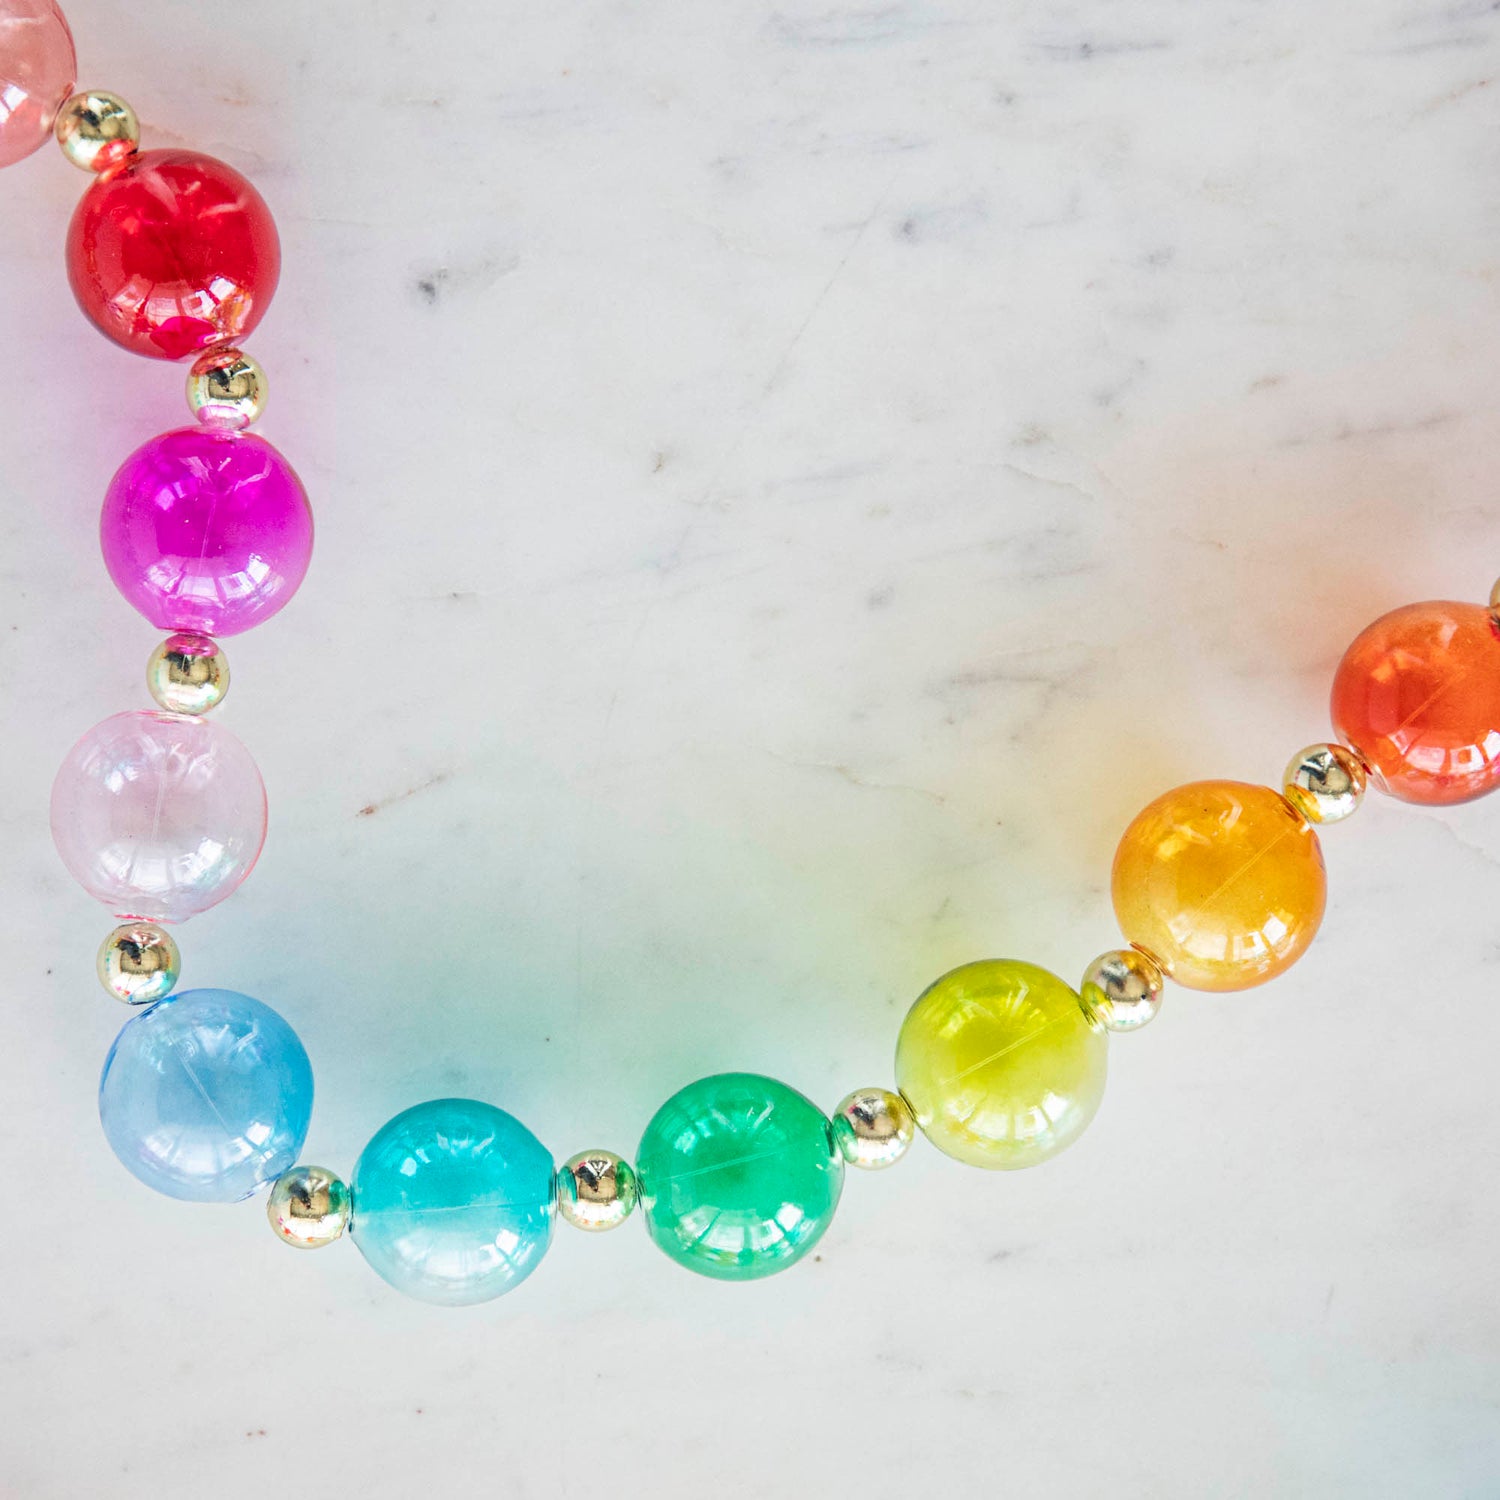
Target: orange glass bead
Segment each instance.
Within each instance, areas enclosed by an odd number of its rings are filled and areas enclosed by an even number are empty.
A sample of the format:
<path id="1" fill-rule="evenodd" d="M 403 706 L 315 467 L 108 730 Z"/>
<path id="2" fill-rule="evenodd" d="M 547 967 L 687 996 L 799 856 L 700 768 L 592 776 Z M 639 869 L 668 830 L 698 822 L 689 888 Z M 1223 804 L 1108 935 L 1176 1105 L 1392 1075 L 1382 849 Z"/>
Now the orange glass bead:
<path id="1" fill-rule="evenodd" d="M 1362 632 L 1344 654 L 1334 678 L 1330 708 L 1337 735 L 1366 761 L 1375 784 L 1396 798 L 1422 804 L 1450 804 L 1472 799 L 1500 785 L 1500 626 L 1485 605 L 1438 601 L 1409 605 L 1382 616 Z"/>
<path id="2" fill-rule="evenodd" d="M 1317 837 L 1300 813 L 1271 788 L 1226 780 L 1190 782 L 1155 799 L 1131 822 L 1119 844 L 1112 871 L 1112 898 L 1122 932 L 1177 982 L 1194 989 L 1221 991 L 1242 989 L 1270 979 L 1290 966 L 1310 943 L 1322 919 L 1326 896 L 1324 865 Z"/>

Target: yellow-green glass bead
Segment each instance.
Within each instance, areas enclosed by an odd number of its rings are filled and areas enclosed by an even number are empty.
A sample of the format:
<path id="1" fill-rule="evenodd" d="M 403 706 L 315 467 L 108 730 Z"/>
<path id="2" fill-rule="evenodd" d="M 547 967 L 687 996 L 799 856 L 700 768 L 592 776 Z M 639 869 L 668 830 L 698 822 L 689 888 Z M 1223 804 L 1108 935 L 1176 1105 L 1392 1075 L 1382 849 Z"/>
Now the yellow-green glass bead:
<path id="1" fill-rule="evenodd" d="M 990 1169 L 1016 1169 L 1036 1165 L 1066 1148 L 1082 1133 L 1098 1109 L 1106 1082 L 1108 1044 L 1106 1030 L 1087 1015 L 1078 995 L 1062 979 L 1035 965 L 1009 959 L 969 963 L 941 977 L 918 998 L 903 1022 L 896 1050 L 896 1079 L 923 1132 L 939 1150 L 965 1163 Z"/>

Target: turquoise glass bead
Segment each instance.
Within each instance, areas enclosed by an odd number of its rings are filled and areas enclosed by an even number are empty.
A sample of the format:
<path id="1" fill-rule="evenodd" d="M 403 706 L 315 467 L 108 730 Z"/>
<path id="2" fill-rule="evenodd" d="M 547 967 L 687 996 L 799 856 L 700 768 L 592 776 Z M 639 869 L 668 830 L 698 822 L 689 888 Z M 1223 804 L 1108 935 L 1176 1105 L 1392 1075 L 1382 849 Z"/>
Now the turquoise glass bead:
<path id="1" fill-rule="evenodd" d="M 351 1236 L 371 1267 L 393 1287 L 420 1300 L 445 1305 L 466 1305 L 494 1299 L 518 1285 L 538 1264 L 550 1244 L 555 1204 L 555 1179 L 551 1155 L 528 1129 L 504 1110 L 473 1100 L 445 1099 L 422 1103 L 396 1116 L 378 1131 L 358 1158 L 350 1186 L 352 1202 Z"/>
<path id="2" fill-rule="evenodd" d="M 123 1164 L 142 1182 L 171 1197 L 196 1201 L 234 1201 L 247 1197 L 294 1164 L 307 1134 L 313 1099 L 313 1075 L 307 1055 L 294 1031 L 275 1010 L 250 997 L 227 990 L 195 989 L 172 995 L 125 1023 L 106 1057 L 99 1088 L 100 1116 L 108 1142 Z"/>
<path id="3" fill-rule="evenodd" d="M 830 1224 L 842 1187 L 843 1162 L 828 1119 L 808 1099 L 784 1084 L 759 1075 L 735 1073 L 706 1077 L 679 1091 L 659 1109 L 646 1128 L 636 1159 L 642 1210 L 651 1237 L 669 1257 L 694 1272 L 725 1280 L 751 1280 L 791 1267 L 813 1247 Z"/>

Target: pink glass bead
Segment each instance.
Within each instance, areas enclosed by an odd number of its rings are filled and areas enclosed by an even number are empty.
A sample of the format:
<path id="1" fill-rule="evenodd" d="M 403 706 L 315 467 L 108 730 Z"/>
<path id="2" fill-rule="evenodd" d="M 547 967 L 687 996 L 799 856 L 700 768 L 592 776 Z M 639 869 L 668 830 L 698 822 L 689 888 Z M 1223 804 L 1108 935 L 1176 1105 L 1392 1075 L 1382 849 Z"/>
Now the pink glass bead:
<path id="1" fill-rule="evenodd" d="M 266 836 L 267 804 L 260 773 L 247 749 L 233 734 L 208 720 L 144 710 L 119 713 L 94 726 L 70 751 L 56 776 L 51 797 L 51 831 L 63 863 L 84 888 L 122 917 L 180 922 L 212 906 L 237 888 L 253 868 Z"/>
<path id="2" fill-rule="evenodd" d="M 0 167 L 11 165 L 35 151 L 49 136 L 57 109 L 72 94 L 76 75 L 74 44 L 66 18 L 51 0 L 0 0 Z"/>
<path id="3" fill-rule="evenodd" d="M 276 613 L 289 601 L 304 577 L 311 554 L 314 527 L 306 495 L 294 471 L 271 444 L 251 433 L 193 426 L 158 436 L 134 451 L 115 475 L 106 494 L 101 520 L 101 546 L 110 575 L 125 598 L 158 629 L 221 636 L 238 634 Z"/>

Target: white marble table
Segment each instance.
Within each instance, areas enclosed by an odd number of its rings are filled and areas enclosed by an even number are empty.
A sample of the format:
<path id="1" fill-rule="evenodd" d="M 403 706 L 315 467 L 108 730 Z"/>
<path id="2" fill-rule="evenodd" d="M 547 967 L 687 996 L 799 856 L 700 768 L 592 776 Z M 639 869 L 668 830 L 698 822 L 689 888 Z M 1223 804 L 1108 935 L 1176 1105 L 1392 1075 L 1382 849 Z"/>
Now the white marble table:
<path id="1" fill-rule="evenodd" d="M 1500 566 L 1500 137 L 1494 125 L 1500 18 L 1488 1 L 665 3 L 200 6 L 72 0 L 84 79 L 134 101 L 151 143 L 200 146 L 253 174 L 280 216 L 286 273 L 255 348 L 275 381 L 266 428 L 313 491 L 320 546 L 303 594 L 272 626 L 230 644 L 236 684 L 223 718 L 257 753 L 273 799 L 268 852 L 241 894 L 184 930 L 185 981 L 246 988 L 286 1012 L 313 1054 L 320 1096 L 306 1157 L 342 1169 L 398 1107 L 450 1092 L 505 1104 L 563 1155 L 590 1144 L 630 1151 L 655 1104 L 701 1072 L 769 1071 L 830 1106 L 851 1085 L 887 1081 L 898 1019 L 931 976 L 975 956 L 1024 956 L 1071 977 L 1116 936 L 1105 887 L 1114 839 L 1147 797 L 1199 774 L 1275 779 L 1290 751 L 1327 733 L 1325 687 L 1342 646 L 1375 613 L 1419 597 L 1483 597 Z M 1114 1042 L 1109 1098 L 1083 1142 L 1040 1171 L 986 1176 L 918 1148 L 899 1172 L 852 1181 L 817 1262 L 748 1288 L 683 1275 L 635 1227 L 599 1241 L 562 1231 L 543 1270 L 514 1297 L 461 1313 L 402 1301 L 347 1246 L 305 1257 L 277 1245 L 254 1205 L 212 1210 L 157 1199 L 120 1170 L 97 1129 L 94 1080 L 120 1014 L 90 973 L 106 919 L 56 863 L 45 824 L 53 768 L 90 722 L 144 700 L 139 673 L 156 636 L 110 589 L 94 545 L 99 494 L 127 450 L 185 417 L 177 372 L 107 347 L 71 307 L 60 242 L 81 179 L 49 149 L 0 180 L 0 676 L 5 732 L 0 1122 L 7 1148 L 0 1263 L 0 1492 L 8 1497 L 563 1496 L 1475 1497 L 1500 1495 L 1499 803 L 1431 813 L 1378 801 L 1325 839 L 1333 903 L 1319 944 L 1286 979 L 1238 998 L 1174 993 L 1150 1032 Z"/>

